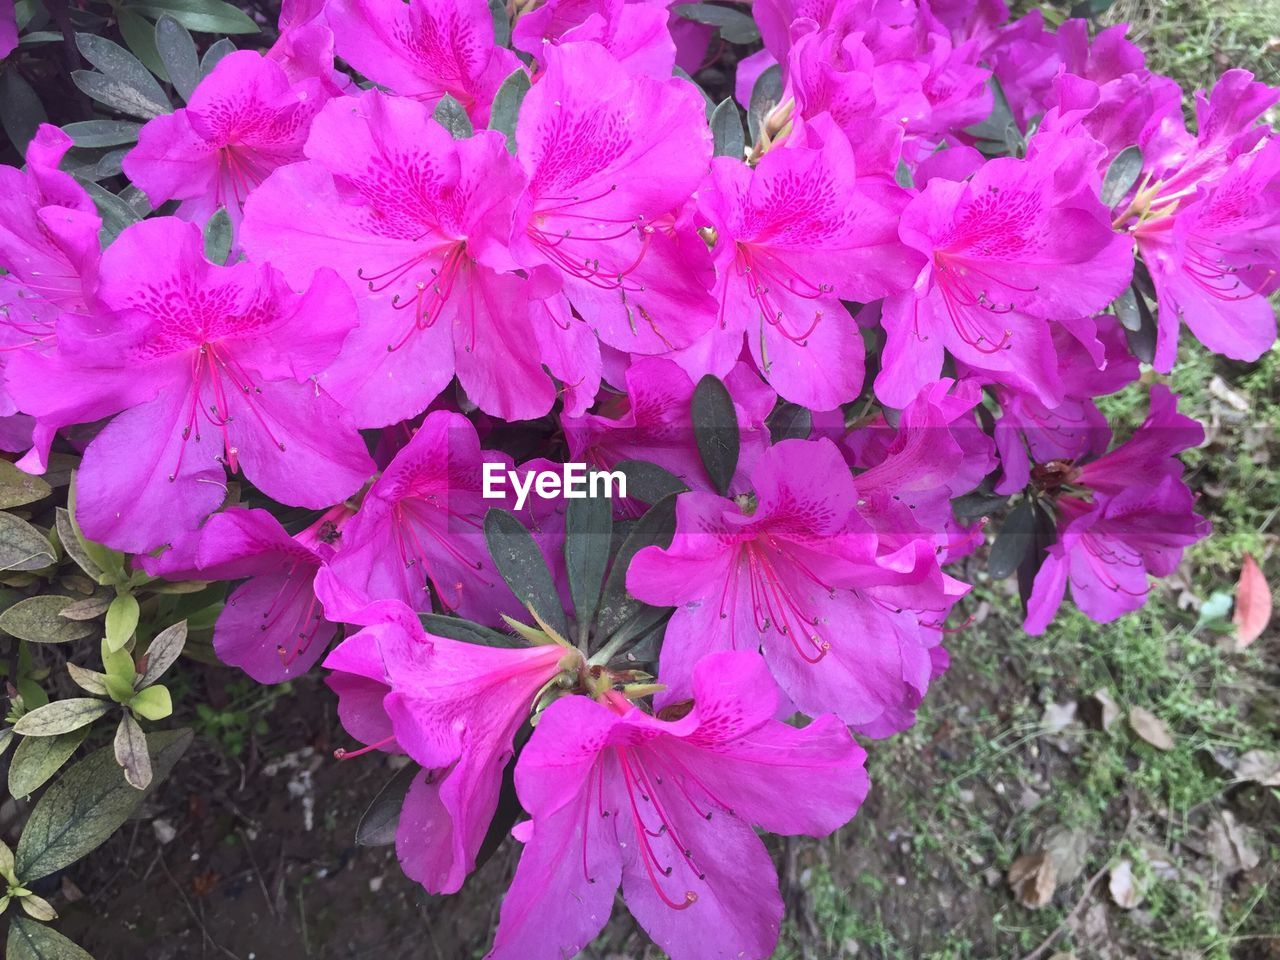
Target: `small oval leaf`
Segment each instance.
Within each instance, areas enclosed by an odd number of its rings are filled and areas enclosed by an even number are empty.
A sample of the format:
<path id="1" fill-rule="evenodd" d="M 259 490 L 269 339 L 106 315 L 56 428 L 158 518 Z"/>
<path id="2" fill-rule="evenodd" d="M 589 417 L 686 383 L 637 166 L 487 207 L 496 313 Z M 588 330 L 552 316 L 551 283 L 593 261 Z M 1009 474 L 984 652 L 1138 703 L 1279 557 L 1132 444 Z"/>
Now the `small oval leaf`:
<path id="1" fill-rule="evenodd" d="M 23 600 L 0 613 L 0 629 L 11 635 L 30 642 L 49 643 L 66 642 L 85 638 L 93 634 L 97 628 L 93 623 L 66 619 L 60 616 L 61 611 L 75 602 L 71 597 L 43 595 Z"/>
<path id="2" fill-rule="evenodd" d="M 723 382 L 713 375 L 707 374 L 701 378 L 694 391 L 691 407 L 692 421 L 696 442 L 704 467 L 713 484 L 722 496 L 727 495 L 737 467 L 740 449 L 740 428 L 732 399 Z"/>
<path id="3" fill-rule="evenodd" d="M 487 512 L 484 522 L 484 530 L 489 551 L 499 572 L 523 605 L 532 607 L 541 619 L 564 638 L 567 633 L 564 611 L 550 571 L 538 545 L 524 525 L 512 514 L 504 510 L 494 508 Z"/>

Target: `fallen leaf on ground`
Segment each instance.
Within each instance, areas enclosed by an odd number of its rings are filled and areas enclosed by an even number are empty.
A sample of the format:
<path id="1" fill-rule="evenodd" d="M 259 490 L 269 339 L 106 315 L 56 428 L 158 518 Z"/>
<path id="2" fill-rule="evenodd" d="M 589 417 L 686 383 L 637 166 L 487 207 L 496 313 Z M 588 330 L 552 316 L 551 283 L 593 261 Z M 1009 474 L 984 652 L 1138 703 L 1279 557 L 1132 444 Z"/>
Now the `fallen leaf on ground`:
<path id="1" fill-rule="evenodd" d="M 1209 385 L 1209 393 L 1237 411 L 1246 413 L 1250 408 L 1250 401 L 1246 396 L 1230 387 L 1220 376 L 1215 375 L 1211 379 Z"/>
<path id="2" fill-rule="evenodd" d="M 1108 885 L 1113 900 L 1121 909 L 1130 910 L 1136 907 L 1143 901 L 1144 895 L 1133 876 L 1132 865 L 1128 859 L 1122 860 L 1111 868 Z"/>
<path id="3" fill-rule="evenodd" d="M 1120 718 L 1121 712 L 1119 706 L 1106 688 L 1101 688 L 1091 695 L 1101 705 L 1101 724 L 1104 731 L 1109 731 L 1112 725 Z"/>
<path id="4" fill-rule="evenodd" d="M 1240 779 L 1255 782 L 1264 786 L 1280 787 L 1280 754 L 1261 750 L 1250 750 L 1243 754 L 1236 763 L 1233 769 L 1234 774 Z"/>
<path id="5" fill-rule="evenodd" d="M 1135 706 L 1130 709 L 1128 719 L 1130 726 L 1141 739 L 1160 750 L 1167 751 L 1174 749 L 1175 743 L 1171 733 L 1165 723 L 1145 708 Z"/>
<path id="6" fill-rule="evenodd" d="M 1050 703 L 1045 706 L 1041 720 L 1041 725 L 1045 733 L 1052 734 L 1059 733 L 1075 722 L 1078 706 L 1075 701 L 1063 704 Z"/>
<path id="7" fill-rule="evenodd" d="M 1218 866 L 1220 875 L 1229 876 L 1241 871 L 1251 870 L 1259 864 L 1261 858 L 1253 843 L 1256 831 L 1239 823 L 1229 810 L 1221 810 L 1208 826 L 1208 851 Z"/>
<path id="8" fill-rule="evenodd" d="M 1236 629 L 1236 650 L 1244 650 L 1256 640 L 1266 628 L 1272 615 L 1273 603 L 1270 587 L 1257 563 L 1251 555 L 1245 554 L 1235 596 L 1235 607 L 1232 619 Z"/>
<path id="9" fill-rule="evenodd" d="M 1008 881 L 1019 903 L 1031 909 L 1038 909 L 1044 907 L 1051 901 L 1057 885 L 1057 871 L 1048 853 L 1043 850 L 1017 858 L 1010 866 L 1008 873 Z"/>

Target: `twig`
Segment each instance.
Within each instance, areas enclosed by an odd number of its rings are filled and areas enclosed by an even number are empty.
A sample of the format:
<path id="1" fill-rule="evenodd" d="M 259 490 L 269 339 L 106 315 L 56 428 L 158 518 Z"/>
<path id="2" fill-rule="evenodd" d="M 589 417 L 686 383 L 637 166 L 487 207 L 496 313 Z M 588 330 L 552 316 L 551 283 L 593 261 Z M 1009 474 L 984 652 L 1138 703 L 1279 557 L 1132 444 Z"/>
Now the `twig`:
<path id="1" fill-rule="evenodd" d="M 253 845 L 247 834 L 242 828 L 238 832 L 250 860 L 256 878 L 269 910 L 275 920 L 279 918 L 273 902 L 253 851 Z"/>
<path id="2" fill-rule="evenodd" d="M 164 873 L 176 890 L 189 914 L 199 929 L 203 938 L 202 942 L 212 946 L 232 960 L 241 960 L 237 955 L 212 939 L 203 922 L 178 882 L 169 869 L 163 857 L 161 857 L 159 862 Z"/>
<path id="3" fill-rule="evenodd" d="M 1067 930 L 1079 916 L 1097 884 L 1108 871 L 1110 863 L 1108 862 L 1092 875 L 1087 882 L 1080 898 L 1069 914 L 1049 936 L 1035 949 L 1020 959 L 1022 960 L 1039 960 L 1047 954 L 1060 935 Z"/>

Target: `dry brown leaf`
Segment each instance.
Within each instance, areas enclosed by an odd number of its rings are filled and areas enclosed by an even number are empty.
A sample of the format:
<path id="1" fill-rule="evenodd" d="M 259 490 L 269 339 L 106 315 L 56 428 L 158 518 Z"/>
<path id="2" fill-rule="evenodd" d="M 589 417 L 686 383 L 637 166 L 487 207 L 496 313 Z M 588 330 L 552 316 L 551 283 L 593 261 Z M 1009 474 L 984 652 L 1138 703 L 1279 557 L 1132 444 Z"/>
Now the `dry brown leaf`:
<path id="1" fill-rule="evenodd" d="M 1280 787 L 1280 754 L 1259 750 L 1250 750 L 1243 754 L 1236 763 L 1233 769 L 1234 774 L 1240 779 L 1255 782 L 1264 786 Z"/>
<path id="2" fill-rule="evenodd" d="M 1125 910 L 1132 910 L 1142 902 L 1144 895 L 1133 876 L 1132 865 L 1128 859 L 1121 861 L 1113 866 L 1110 871 L 1108 885 L 1112 898 L 1116 905 Z"/>
<path id="3" fill-rule="evenodd" d="M 1222 810 L 1209 824 L 1207 832 L 1208 851 L 1218 866 L 1220 876 L 1230 876 L 1238 872 L 1250 870 L 1257 866 L 1261 859 L 1253 843 L 1256 832 L 1250 828 L 1240 824 L 1229 810 Z"/>
<path id="4" fill-rule="evenodd" d="M 1251 555 L 1245 554 L 1235 596 L 1235 606 L 1232 619 L 1236 629 L 1236 650 L 1243 650 L 1253 643 L 1266 628 L 1272 615 L 1273 601 L 1269 585 L 1257 563 Z"/>
<path id="5" fill-rule="evenodd" d="M 1047 734 L 1056 734 L 1061 732 L 1076 721 L 1078 705 L 1073 701 L 1064 704 L 1050 703 L 1045 706 L 1041 720 L 1042 731 Z"/>
<path id="6" fill-rule="evenodd" d="M 1057 870 L 1052 859 L 1045 850 L 1040 851 L 1020 857 L 1011 864 L 1007 875 L 1009 884 L 1020 904 L 1032 909 L 1038 909 L 1044 907 L 1051 901 L 1057 885 Z"/>
<path id="7" fill-rule="evenodd" d="M 1108 732 L 1114 723 L 1120 718 L 1121 714 L 1119 706 L 1106 688 L 1101 688 L 1091 695 L 1101 705 L 1101 723 L 1103 730 Z"/>
<path id="8" fill-rule="evenodd" d="M 1166 724 L 1145 708 L 1135 706 L 1130 709 L 1128 719 L 1130 726 L 1141 739 L 1160 750 L 1167 751 L 1174 749 L 1175 743 L 1173 737 Z"/>

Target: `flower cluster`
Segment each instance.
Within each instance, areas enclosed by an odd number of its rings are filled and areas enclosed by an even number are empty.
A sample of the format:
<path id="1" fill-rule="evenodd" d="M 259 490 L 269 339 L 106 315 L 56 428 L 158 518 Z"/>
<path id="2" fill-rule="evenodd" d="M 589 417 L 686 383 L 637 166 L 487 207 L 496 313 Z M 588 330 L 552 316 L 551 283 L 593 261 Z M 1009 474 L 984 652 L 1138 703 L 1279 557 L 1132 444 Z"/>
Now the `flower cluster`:
<path id="1" fill-rule="evenodd" d="M 156 577 L 236 581 L 212 633 L 219 657 L 270 684 L 324 663 L 345 730 L 364 747 L 410 760 L 394 841 L 405 871 L 432 892 L 454 892 L 506 834 L 524 845 L 490 957 L 571 957 L 606 925 L 618 887 L 637 922 L 676 960 L 770 956 L 783 918 L 773 865 L 757 832 L 825 835 L 854 816 L 868 788 L 858 736 L 876 739 L 910 727 L 930 683 L 946 670 L 953 609 L 970 588 L 947 570 L 985 545 L 987 515 L 1009 508 L 991 555 L 993 575 L 1019 574 L 1029 632 L 1044 632 L 1065 597 L 1099 623 L 1133 610 L 1206 532 L 1176 456 L 1203 439 L 1158 377 L 1175 366 L 1181 327 L 1217 354 L 1254 361 L 1277 337 L 1269 295 L 1280 288 L 1280 141 L 1262 121 L 1280 95 L 1235 69 L 1195 100 L 1195 131 L 1187 129 L 1178 85 L 1149 71 L 1122 29 L 1009 17 L 1002 0 L 755 0 L 750 9 L 648 0 L 520 0 L 495 19 L 486 0 L 298 0 L 287 3 L 274 47 L 223 56 L 178 111 L 152 118 L 123 160 L 124 176 L 158 211 L 109 239 L 92 196 L 59 166 L 73 141 L 47 124 L 30 144 L 25 169 L 0 168 L 0 446 L 37 474 L 57 451 L 80 453 L 74 513 L 82 532 Z M 627 477 L 627 496 L 603 503 L 490 492 L 491 467 L 520 482 L 569 460 Z M 709 24 L 761 42 L 737 49 L 734 87 L 718 106 L 689 77 L 730 49 Z M 1097 398 L 1147 384 L 1151 416 L 1117 445 Z"/>

